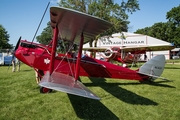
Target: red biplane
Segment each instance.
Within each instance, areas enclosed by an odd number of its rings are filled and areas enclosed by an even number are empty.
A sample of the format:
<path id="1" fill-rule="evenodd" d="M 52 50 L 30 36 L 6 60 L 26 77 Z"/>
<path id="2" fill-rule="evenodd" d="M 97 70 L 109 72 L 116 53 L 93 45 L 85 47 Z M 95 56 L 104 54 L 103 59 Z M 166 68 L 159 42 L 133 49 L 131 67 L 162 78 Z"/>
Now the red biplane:
<path id="1" fill-rule="evenodd" d="M 95 58 L 104 60 L 108 62 L 113 61 L 111 60 L 117 61 L 123 64 L 130 63 L 135 63 L 135 64 L 140 61 L 142 61 L 146 62 L 147 60 L 147 55 L 145 59 L 145 57 L 143 56 L 147 54 L 145 53 L 151 51 L 158 51 L 171 50 L 175 47 L 172 45 L 158 45 L 154 46 L 143 45 L 139 46 L 125 46 L 119 47 L 121 46 L 104 47 L 86 47 L 82 49 L 85 50 L 83 51 L 94 52 L 94 56 L 93 57 Z M 142 59 L 143 57 L 144 57 L 144 59 Z M 90 54 L 89 56 L 91 56 Z"/>
<path id="2" fill-rule="evenodd" d="M 53 30 L 53 37 L 51 43 L 48 45 L 39 44 L 19 39 L 15 48 L 15 56 L 21 61 L 29 66 L 44 72 L 44 76 L 40 73 L 38 74 L 43 76 L 40 83 L 39 82 L 41 92 L 48 92 L 53 89 L 54 90 L 65 92 L 67 93 L 85 97 L 95 99 L 99 99 L 96 95 L 87 88 L 78 80 L 80 76 L 94 77 L 111 78 L 123 79 L 143 81 L 150 81 L 160 77 L 164 69 L 165 61 L 164 55 L 156 56 L 147 62 L 143 65 L 137 70 L 133 70 L 104 61 L 96 59 L 91 57 L 85 56 L 82 53 L 83 44 L 88 42 L 96 36 L 110 28 L 112 24 L 99 18 L 95 17 L 73 10 L 65 8 L 59 7 L 51 7 L 50 10 L 51 25 Z"/>
<path id="3" fill-rule="evenodd" d="M 168 50 L 172 50 L 174 47 L 174 45 L 165 41 L 145 35 L 132 33 L 124 32 L 120 32 L 122 33 L 117 33 L 113 34 L 110 36 L 106 36 L 100 37 L 97 41 L 92 43 L 93 44 L 97 43 L 96 44 L 96 47 L 91 47 L 90 48 L 89 43 L 83 45 L 83 50 L 88 52 L 85 52 L 90 55 L 94 55 L 91 57 L 93 57 L 107 61 L 117 61 L 122 63 L 135 63 L 139 61 L 143 61 L 144 62 L 152 58 L 153 54 L 152 56 L 148 55 L 148 59 L 146 54 L 150 54 L 150 53 L 154 51 L 156 54 L 157 55 L 158 53 L 155 52 L 159 51 L 164 51 L 161 53 L 165 54 L 163 52 Z M 91 51 L 94 54 L 90 54 Z M 169 54 L 167 51 L 166 54 Z"/>
<path id="4" fill-rule="evenodd" d="M 125 50 L 120 48 L 120 47 L 115 46 L 113 47 L 106 48 L 100 47 L 95 47 L 83 48 L 84 51 L 93 52 L 94 52 L 94 56 L 89 55 L 89 56 L 109 62 L 113 60 L 113 61 L 117 61 L 121 63 L 123 63 L 121 64 L 127 66 L 126 62 L 127 63 L 135 63 L 135 64 L 140 60 L 141 54 L 145 54 L 147 52 L 144 50 L 138 50 L 136 51 L 135 49 L 128 51 L 122 51 Z"/>

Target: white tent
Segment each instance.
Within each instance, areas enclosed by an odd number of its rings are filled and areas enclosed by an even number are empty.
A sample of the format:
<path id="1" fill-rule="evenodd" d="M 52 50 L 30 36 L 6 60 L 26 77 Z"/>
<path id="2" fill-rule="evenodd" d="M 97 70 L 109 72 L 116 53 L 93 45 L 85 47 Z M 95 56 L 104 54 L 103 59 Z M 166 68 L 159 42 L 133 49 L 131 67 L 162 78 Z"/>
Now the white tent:
<path id="1" fill-rule="evenodd" d="M 170 51 L 175 52 L 173 51 L 177 52 L 180 51 L 180 48 L 175 48 Z"/>
<path id="2" fill-rule="evenodd" d="M 152 47 L 156 49 L 150 50 L 147 52 L 147 56 L 150 60 L 153 56 L 160 54 L 164 54 L 167 60 L 168 59 L 170 58 L 170 54 L 169 50 L 173 48 L 171 43 L 166 42 L 162 40 L 145 35 L 139 34 L 130 33 L 126 32 L 122 32 L 122 33 L 111 34 L 113 35 L 110 37 L 101 37 L 99 40 L 98 38 L 97 47 L 101 47 L 106 48 L 117 46 L 121 48 L 126 47 L 141 47 L 145 46 L 148 47 Z M 89 43 L 83 45 L 84 48 L 88 48 L 89 47 Z"/>

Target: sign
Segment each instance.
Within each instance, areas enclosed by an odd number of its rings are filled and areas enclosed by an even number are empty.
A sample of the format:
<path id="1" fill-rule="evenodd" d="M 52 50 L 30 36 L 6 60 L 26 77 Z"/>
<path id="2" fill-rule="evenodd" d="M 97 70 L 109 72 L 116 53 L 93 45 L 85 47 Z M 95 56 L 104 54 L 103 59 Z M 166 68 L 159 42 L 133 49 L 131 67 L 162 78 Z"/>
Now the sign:
<path id="1" fill-rule="evenodd" d="M 98 42 L 97 46 L 101 47 L 110 46 L 129 46 L 142 45 L 146 45 L 147 41 L 146 43 L 146 39 L 135 39 L 133 38 L 132 40 L 132 37 L 124 36 L 126 37 L 113 36 L 115 37 L 103 37 L 98 40 Z M 143 35 L 142 37 L 144 37 Z"/>

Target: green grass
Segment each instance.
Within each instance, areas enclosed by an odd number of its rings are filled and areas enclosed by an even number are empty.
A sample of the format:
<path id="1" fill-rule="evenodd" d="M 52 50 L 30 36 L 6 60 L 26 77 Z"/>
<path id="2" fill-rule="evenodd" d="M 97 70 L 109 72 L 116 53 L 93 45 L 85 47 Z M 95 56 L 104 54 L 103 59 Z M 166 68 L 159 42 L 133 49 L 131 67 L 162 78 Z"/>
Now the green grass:
<path id="1" fill-rule="evenodd" d="M 175 60 L 171 59 L 169 60 L 167 60 L 166 63 L 180 63 L 180 59 L 173 59 Z"/>
<path id="2" fill-rule="evenodd" d="M 35 79 L 35 75 L 33 69 L 23 64 L 20 72 L 16 72 L 12 73 L 10 68 L 7 72 L 8 66 L 0 66 L 0 120 L 61 120 L 66 119 L 70 120 L 89 119 L 99 119 L 106 120 L 106 119 L 113 120 L 115 119 L 128 120 L 179 120 L 180 118 L 180 75 L 180 64 L 167 64 L 165 68 L 164 72 L 162 76 L 175 81 L 171 82 L 165 82 L 159 79 L 153 83 L 150 84 L 146 83 L 139 83 L 138 81 L 124 80 L 106 79 L 81 77 L 82 82 L 97 95 L 102 99 L 100 101 L 89 99 L 60 92 L 55 91 L 49 94 L 39 94 L 39 87 L 36 83 Z"/>

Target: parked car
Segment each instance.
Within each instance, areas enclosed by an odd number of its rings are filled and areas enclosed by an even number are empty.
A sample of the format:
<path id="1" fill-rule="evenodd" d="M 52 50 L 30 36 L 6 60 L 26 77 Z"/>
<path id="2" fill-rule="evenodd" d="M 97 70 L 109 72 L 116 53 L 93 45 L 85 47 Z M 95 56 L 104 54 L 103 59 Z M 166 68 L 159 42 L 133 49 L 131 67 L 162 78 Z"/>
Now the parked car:
<path id="1" fill-rule="evenodd" d="M 0 53 L 0 65 L 12 65 L 13 54 L 12 56 L 12 54 L 2 53 L 4 52 Z M 18 61 L 16 57 L 14 57 L 15 62 L 18 63 Z"/>
<path id="2" fill-rule="evenodd" d="M 12 63 L 12 55 L 8 55 L 10 56 L 4 56 L 4 65 L 11 65 Z"/>
<path id="3" fill-rule="evenodd" d="M 180 57 L 178 56 L 172 56 L 172 59 L 179 59 Z"/>

